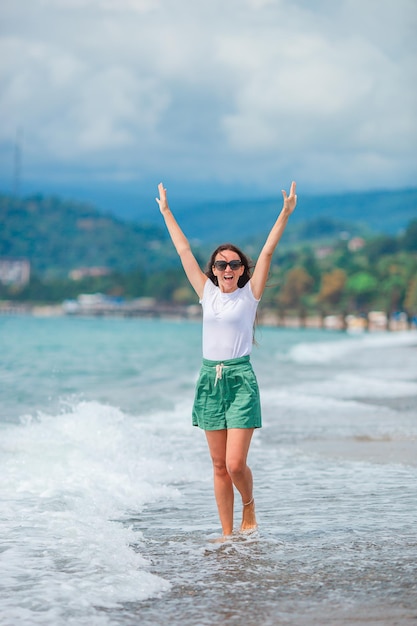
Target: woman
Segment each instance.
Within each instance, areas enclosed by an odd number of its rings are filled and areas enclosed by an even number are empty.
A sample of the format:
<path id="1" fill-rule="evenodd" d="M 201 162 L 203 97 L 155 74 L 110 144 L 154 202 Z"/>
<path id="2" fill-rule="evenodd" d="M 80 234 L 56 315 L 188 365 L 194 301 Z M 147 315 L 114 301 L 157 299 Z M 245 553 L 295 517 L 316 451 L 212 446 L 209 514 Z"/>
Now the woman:
<path id="1" fill-rule="evenodd" d="M 173 243 L 180 258 L 185 272 L 203 307 L 203 363 L 197 384 L 193 412 L 193 424 L 204 429 L 214 469 L 214 491 L 224 538 L 233 533 L 234 486 L 242 498 L 243 513 L 240 532 L 253 531 L 257 526 L 254 501 L 252 472 L 247 464 L 247 456 L 254 429 L 261 426 L 261 416 L 258 386 L 249 360 L 253 341 L 253 329 L 257 306 L 265 288 L 273 253 L 284 231 L 289 217 L 296 207 L 296 182 L 292 182 L 289 197 L 283 190 L 283 207 L 267 238 L 251 276 L 248 258 L 233 244 L 220 245 L 213 253 L 206 271 L 201 270 L 191 250 L 190 245 L 168 206 L 166 190 L 161 182 L 158 187 L 159 195 L 156 199 Z"/>

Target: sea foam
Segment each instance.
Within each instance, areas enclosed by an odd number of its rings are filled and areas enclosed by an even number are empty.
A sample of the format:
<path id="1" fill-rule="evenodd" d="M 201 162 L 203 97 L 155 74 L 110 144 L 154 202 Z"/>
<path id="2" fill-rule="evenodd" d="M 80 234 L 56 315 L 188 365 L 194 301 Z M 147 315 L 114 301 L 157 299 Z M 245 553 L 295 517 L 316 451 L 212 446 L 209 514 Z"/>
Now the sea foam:
<path id="1" fill-rule="evenodd" d="M 343 360 L 347 354 L 351 354 L 364 349 L 369 350 L 381 348 L 392 348 L 404 346 L 413 346 L 417 344 L 417 331 L 407 331 L 409 332 L 363 334 L 361 335 L 345 336 L 337 341 L 315 342 L 299 342 L 290 349 L 288 353 L 288 357 L 291 361 L 302 364 L 325 364 Z"/>
<path id="2" fill-rule="evenodd" d="M 141 535 L 121 522 L 129 512 L 139 512 L 147 503 L 178 498 L 173 468 L 161 454 L 155 455 L 155 449 L 163 447 L 153 425 L 147 425 L 113 407 L 85 401 L 57 415 L 25 416 L 23 425 L 2 427 L 1 436 L 2 513 L 1 518 L 2 554 L 3 624 L 88 623 L 107 623 L 103 609 L 161 594 L 170 589 L 169 582 L 149 572 L 149 563 L 140 555 Z"/>

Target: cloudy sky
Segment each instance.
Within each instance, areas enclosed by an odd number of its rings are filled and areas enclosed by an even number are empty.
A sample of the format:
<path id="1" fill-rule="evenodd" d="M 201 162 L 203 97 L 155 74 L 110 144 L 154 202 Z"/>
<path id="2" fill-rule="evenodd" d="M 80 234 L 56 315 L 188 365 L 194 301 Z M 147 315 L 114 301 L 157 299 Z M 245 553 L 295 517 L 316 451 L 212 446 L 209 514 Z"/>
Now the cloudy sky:
<path id="1" fill-rule="evenodd" d="M 269 195 L 294 179 L 308 193 L 417 186 L 417 56 L 417 3 L 413 0 L 17 0 L 1 3 L 0 73 L 0 190 L 9 192 L 17 181 L 23 190 L 94 188 L 139 189 L 144 195 L 161 179 L 196 196 L 222 189 L 235 190 L 239 196 L 245 193 Z M 20 169 L 15 168 L 16 144 L 20 150 Z"/>

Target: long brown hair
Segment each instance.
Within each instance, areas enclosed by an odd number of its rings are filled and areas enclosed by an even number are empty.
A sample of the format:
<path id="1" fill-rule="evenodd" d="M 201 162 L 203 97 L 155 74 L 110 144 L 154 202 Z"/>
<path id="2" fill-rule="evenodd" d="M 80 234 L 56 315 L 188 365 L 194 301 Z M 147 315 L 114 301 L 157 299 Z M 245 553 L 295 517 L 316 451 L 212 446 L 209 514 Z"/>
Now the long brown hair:
<path id="1" fill-rule="evenodd" d="M 235 252 L 240 258 L 244 267 L 244 271 L 238 281 L 238 287 L 242 287 L 251 279 L 252 270 L 254 266 L 251 260 L 236 246 L 230 243 L 224 243 L 217 247 L 213 252 L 208 262 L 204 274 L 217 286 L 217 278 L 213 272 L 213 267 L 217 254 L 227 250 Z"/>

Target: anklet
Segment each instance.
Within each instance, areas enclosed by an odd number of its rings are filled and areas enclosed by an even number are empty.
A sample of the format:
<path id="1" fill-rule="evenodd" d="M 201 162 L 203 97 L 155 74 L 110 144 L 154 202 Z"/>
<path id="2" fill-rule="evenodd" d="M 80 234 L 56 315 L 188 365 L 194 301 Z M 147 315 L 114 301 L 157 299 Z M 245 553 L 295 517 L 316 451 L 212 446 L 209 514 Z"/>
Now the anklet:
<path id="1" fill-rule="evenodd" d="M 253 495 L 249 502 L 245 503 L 242 503 L 244 507 L 248 506 L 253 503 L 254 499 Z"/>

